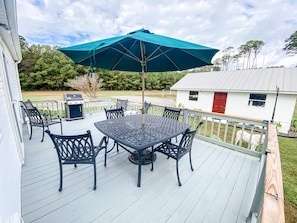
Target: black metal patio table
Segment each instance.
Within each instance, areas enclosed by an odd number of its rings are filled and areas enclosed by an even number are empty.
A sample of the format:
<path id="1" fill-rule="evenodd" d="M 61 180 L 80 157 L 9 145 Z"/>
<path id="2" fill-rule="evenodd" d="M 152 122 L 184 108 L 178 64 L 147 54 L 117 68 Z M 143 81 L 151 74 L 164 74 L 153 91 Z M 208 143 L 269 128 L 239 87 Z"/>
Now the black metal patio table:
<path id="1" fill-rule="evenodd" d="M 132 148 L 138 152 L 138 175 L 137 186 L 140 187 L 141 183 L 141 175 L 142 155 L 144 150 L 157 144 L 168 140 L 185 132 L 190 126 L 190 125 L 176 120 L 159 116 L 153 115 L 145 114 L 145 122 L 146 123 L 142 124 L 142 115 L 133 115 L 127 116 L 96 122 L 94 123 L 95 127 L 105 135 L 111 138 L 121 145 Z"/>

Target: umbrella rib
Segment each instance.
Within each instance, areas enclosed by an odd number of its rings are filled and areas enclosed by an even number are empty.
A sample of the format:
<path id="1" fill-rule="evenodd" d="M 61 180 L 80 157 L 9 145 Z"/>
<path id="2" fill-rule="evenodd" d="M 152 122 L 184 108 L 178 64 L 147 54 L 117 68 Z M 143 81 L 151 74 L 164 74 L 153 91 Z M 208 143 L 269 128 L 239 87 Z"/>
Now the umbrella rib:
<path id="1" fill-rule="evenodd" d="M 117 66 L 120 62 L 124 56 L 130 57 L 132 59 L 141 63 L 141 59 L 140 61 L 138 57 L 137 59 L 137 56 L 133 54 L 130 50 L 120 43 L 118 43 L 125 51 L 125 52 L 113 47 L 111 48 L 114 50 L 122 54 L 121 58 L 117 61 L 113 67 L 113 68 Z M 133 46 L 136 42 L 135 40 L 131 46 Z"/>
<path id="2" fill-rule="evenodd" d="M 211 64 L 210 62 L 206 61 L 198 56 L 191 53 L 182 49 L 179 49 L 185 53 L 190 55 L 206 63 Z"/>
<path id="3" fill-rule="evenodd" d="M 168 57 L 167 53 L 172 50 L 174 50 L 172 49 L 169 49 L 165 51 L 162 51 L 161 46 L 159 45 L 154 52 L 149 55 L 147 61 L 149 61 L 153 60 L 158 57 L 162 55 L 166 56 L 167 59 L 179 70 L 181 70 L 179 66 L 169 57 Z M 212 64 L 207 61 L 206 61 L 198 56 L 187 51 L 183 49 L 178 49 L 180 50 L 184 52 L 186 54 L 191 55 L 191 56 L 196 58 L 208 64 Z M 159 50 L 163 53 L 157 55 L 153 57 L 150 57 L 158 50 Z M 178 48 L 173 48 L 176 49 Z"/>
<path id="4" fill-rule="evenodd" d="M 172 58 L 168 57 L 166 53 L 170 52 L 170 51 L 174 49 L 169 49 L 165 51 L 162 50 L 160 45 L 159 44 L 158 48 L 157 48 L 147 57 L 147 61 L 150 61 L 155 59 L 156 58 L 160 57 L 161 55 L 165 55 L 168 60 L 175 66 L 177 70 L 181 70 L 179 66 L 170 59 Z M 153 57 L 152 57 L 157 50 L 159 50 L 163 53 L 157 55 Z"/>
<path id="5" fill-rule="evenodd" d="M 149 61 L 153 60 L 158 57 L 162 55 L 167 53 L 168 52 L 172 50 L 173 49 L 169 49 L 165 52 L 161 50 L 161 46 L 159 44 L 158 47 L 147 57 L 147 61 Z M 162 53 L 154 56 L 154 55 L 159 49 Z M 153 56 L 155 57 L 152 57 Z"/>

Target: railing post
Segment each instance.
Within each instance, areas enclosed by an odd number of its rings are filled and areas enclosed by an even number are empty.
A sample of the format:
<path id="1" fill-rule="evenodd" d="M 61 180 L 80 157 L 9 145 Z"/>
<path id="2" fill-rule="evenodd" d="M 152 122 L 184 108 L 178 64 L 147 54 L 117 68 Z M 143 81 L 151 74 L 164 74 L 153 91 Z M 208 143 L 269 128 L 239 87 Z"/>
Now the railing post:
<path id="1" fill-rule="evenodd" d="M 189 111 L 188 109 L 183 109 L 183 121 L 184 123 L 188 123 L 188 119 Z"/>
<path id="2" fill-rule="evenodd" d="M 108 97 L 108 106 L 109 110 L 111 107 L 111 103 L 112 101 L 110 97 Z"/>
<path id="3" fill-rule="evenodd" d="M 269 121 L 265 120 L 262 122 L 266 124 L 266 132 L 264 142 L 262 153 L 263 154 L 265 154 L 267 149 L 268 149 L 268 137 L 269 139 L 268 134 L 268 127 Z M 262 133 L 264 132 L 261 132 L 262 137 L 263 137 Z"/>

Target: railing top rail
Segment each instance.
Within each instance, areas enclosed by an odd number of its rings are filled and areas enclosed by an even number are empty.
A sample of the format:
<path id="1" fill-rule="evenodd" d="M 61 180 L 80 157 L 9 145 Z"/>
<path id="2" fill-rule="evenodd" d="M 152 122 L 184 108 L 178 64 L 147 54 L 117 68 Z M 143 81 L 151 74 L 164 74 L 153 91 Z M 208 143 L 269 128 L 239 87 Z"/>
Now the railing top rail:
<path id="1" fill-rule="evenodd" d="M 256 123 L 261 124 L 266 123 L 267 126 L 268 121 L 266 120 L 256 119 L 245 117 L 235 116 L 218 113 L 210 112 L 200 111 L 188 109 L 189 113 L 195 113 L 203 115 L 210 117 L 212 117 L 223 120 L 227 120 L 240 122 L 251 123 Z"/>

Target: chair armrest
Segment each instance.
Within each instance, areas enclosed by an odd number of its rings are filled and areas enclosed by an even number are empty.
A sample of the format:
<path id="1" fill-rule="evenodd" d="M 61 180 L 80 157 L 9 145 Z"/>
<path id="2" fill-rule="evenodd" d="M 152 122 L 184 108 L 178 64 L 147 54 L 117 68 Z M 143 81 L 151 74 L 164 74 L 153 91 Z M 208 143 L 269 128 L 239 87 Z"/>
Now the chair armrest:
<path id="1" fill-rule="evenodd" d="M 104 136 L 101 140 L 98 146 L 99 147 L 99 151 L 103 149 L 107 148 L 108 141 L 107 136 Z"/>
<path id="2" fill-rule="evenodd" d="M 57 118 L 58 119 L 61 121 L 61 117 L 59 115 L 55 116 L 53 114 L 51 110 L 47 107 L 47 109 L 43 110 L 42 116 L 44 117 L 46 121 L 52 121 L 52 120 Z"/>

